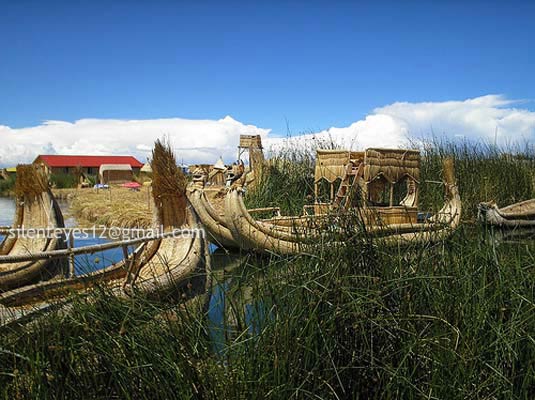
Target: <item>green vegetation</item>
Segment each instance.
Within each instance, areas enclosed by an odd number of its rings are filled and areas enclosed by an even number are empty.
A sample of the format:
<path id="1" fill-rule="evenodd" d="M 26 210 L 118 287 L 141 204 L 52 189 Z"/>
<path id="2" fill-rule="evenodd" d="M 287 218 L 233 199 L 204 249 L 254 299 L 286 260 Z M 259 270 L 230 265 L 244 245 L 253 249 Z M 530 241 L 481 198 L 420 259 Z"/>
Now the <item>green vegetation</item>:
<path id="1" fill-rule="evenodd" d="M 194 304 L 158 303 L 142 299 L 120 300 L 99 289 L 88 298 L 75 298 L 71 310 L 65 314 L 55 313 L 28 326 L 5 328 L 0 332 L 0 393 L 7 398 L 127 398 L 286 399 L 291 398 L 430 399 L 530 399 L 535 391 L 535 241 L 529 240 L 500 241 L 485 228 L 473 224 L 477 202 L 492 199 L 504 204 L 535 197 L 533 182 L 535 155 L 526 151 L 521 158 L 496 149 L 467 145 L 441 144 L 426 151 L 422 161 L 422 207 L 438 209 L 443 201 L 443 187 L 425 180 L 440 180 L 441 157 L 454 155 L 466 222 L 448 241 L 411 248 L 387 248 L 367 238 L 358 238 L 337 248 L 329 247 L 313 257 L 255 257 L 244 254 L 235 270 L 216 274 L 216 294 L 226 290 L 222 314 L 214 317 L 218 295 L 214 295 L 208 312 Z M 298 213 L 312 187 L 310 152 L 293 152 L 272 163 L 265 186 L 252 194 L 248 201 L 256 206 L 283 205 L 284 211 Z"/>
<path id="2" fill-rule="evenodd" d="M 97 175 L 93 175 L 90 174 L 86 175 L 85 176 L 85 181 L 90 185 L 88 186 L 92 187 L 97 183 L 98 179 Z"/>
<path id="3" fill-rule="evenodd" d="M 275 206 L 280 207 L 282 213 L 289 215 L 298 215 L 302 213 L 303 205 L 313 203 L 313 198 L 314 178 L 313 171 L 315 160 L 314 155 L 307 152 L 297 152 L 284 153 L 277 155 L 269 160 L 269 162 L 263 169 L 261 180 L 261 184 L 257 186 L 249 192 L 246 198 L 246 204 L 249 208 Z"/>
<path id="4" fill-rule="evenodd" d="M 0 195 L 9 195 L 13 193 L 15 186 L 16 179 L 15 176 L 11 176 L 7 179 L 0 179 Z"/>
<path id="5" fill-rule="evenodd" d="M 463 219 L 474 221 L 477 214 L 477 203 L 484 201 L 496 201 L 501 207 L 506 205 L 535 197 L 535 149 L 525 148 L 500 149 L 493 146 L 465 143 L 460 144 L 446 143 L 440 143 L 427 146 L 421 166 L 421 174 L 422 178 L 420 203 L 423 208 L 432 208 L 440 203 L 441 188 L 437 192 L 435 184 L 429 184 L 424 180 L 441 180 L 441 158 L 447 156 L 453 156 L 455 163 L 456 174 L 463 203 Z M 435 186 L 434 190 L 431 186 Z"/>
<path id="6" fill-rule="evenodd" d="M 77 185 L 77 179 L 74 175 L 70 174 L 66 174 L 62 173 L 64 174 L 51 174 L 49 178 L 52 187 L 59 189 L 70 188 L 75 188 Z"/>

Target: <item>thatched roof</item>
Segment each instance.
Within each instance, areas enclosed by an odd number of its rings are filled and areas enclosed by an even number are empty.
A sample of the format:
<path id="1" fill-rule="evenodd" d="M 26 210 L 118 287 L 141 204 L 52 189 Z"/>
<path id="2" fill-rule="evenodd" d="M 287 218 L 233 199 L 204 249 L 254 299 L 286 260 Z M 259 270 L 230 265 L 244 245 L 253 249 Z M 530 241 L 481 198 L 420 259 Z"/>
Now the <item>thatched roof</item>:
<path id="1" fill-rule="evenodd" d="M 250 148 L 263 149 L 262 145 L 261 136 L 259 135 L 240 135 L 240 138 L 239 147 L 246 148 Z"/>
<path id="2" fill-rule="evenodd" d="M 144 164 L 142 168 L 141 167 L 140 172 L 148 173 L 152 173 L 152 168 L 150 164 L 149 163 L 145 163 L 147 164 Z"/>
<path id="3" fill-rule="evenodd" d="M 315 182 L 324 179 L 331 183 L 335 181 L 338 178 L 342 178 L 345 174 L 346 167 L 350 160 L 354 160 L 363 159 L 364 155 L 364 152 L 351 151 L 342 149 L 330 150 L 318 149 L 317 154 L 315 172 Z"/>
<path id="4" fill-rule="evenodd" d="M 367 183 L 382 175 L 388 181 L 392 183 L 399 181 L 403 176 L 408 176 L 419 182 L 420 156 L 420 152 L 417 150 L 393 149 L 374 149 L 373 148 L 365 150 L 364 165 L 364 178 Z"/>
<path id="5" fill-rule="evenodd" d="M 213 169 L 218 170 L 225 170 L 228 168 L 225 165 L 224 161 L 221 159 L 223 158 L 219 158 L 215 164 L 214 163 Z"/>
<path id="6" fill-rule="evenodd" d="M 128 164 L 102 164 L 99 168 L 99 174 L 103 175 L 103 172 L 108 171 L 132 171 L 132 167 Z"/>
<path id="7" fill-rule="evenodd" d="M 315 171 L 315 183 L 323 179 L 331 183 L 338 179 L 344 177 L 347 165 L 351 161 L 357 163 L 364 162 L 364 178 L 367 183 L 382 175 L 389 182 L 394 183 L 398 181 L 404 176 L 408 176 L 417 181 L 419 180 L 420 154 L 418 150 L 370 148 L 362 152 L 352 151 L 340 149 L 332 150 L 317 150 L 317 155 Z"/>

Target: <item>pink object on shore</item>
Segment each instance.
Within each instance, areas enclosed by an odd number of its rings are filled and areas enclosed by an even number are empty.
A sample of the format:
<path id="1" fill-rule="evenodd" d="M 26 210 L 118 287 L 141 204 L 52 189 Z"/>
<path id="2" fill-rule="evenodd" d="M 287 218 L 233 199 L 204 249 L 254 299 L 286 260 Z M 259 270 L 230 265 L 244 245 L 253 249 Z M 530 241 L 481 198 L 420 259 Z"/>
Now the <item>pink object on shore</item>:
<path id="1" fill-rule="evenodd" d="M 142 187 L 140 186 L 143 186 L 136 182 L 129 182 L 121 185 L 122 187 L 136 189 Z"/>

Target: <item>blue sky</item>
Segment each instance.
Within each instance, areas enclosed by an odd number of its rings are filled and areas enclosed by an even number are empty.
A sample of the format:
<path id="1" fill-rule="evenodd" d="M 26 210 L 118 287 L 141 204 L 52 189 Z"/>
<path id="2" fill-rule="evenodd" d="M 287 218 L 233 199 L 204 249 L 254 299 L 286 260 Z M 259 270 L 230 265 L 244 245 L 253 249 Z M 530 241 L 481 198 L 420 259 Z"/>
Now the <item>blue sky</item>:
<path id="1" fill-rule="evenodd" d="M 173 117 L 219 119 L 229 115 L 244 123 L 272 129 L 274 134 L 285 134 L 287 120 L 293 133 L 316 131 L 334 126 L 346 126 L 365 117 L 376 108 L 402 101 L 414 103 L 469 99 L 489 94 L 501 94 L 513 99 L 527 99 L 522 108 L 534 110 L 535 68 L 535 2 L 522 1 L 502 2 L 344 2 L 271 2 L 260 5 L 249 2 L 175 2 L 158 0 L 151 2 L 48 2 L 26 1 L 2 3 L 0 15 L 0 125 L 19 128 L 37 125 L 46 120 L 73 121 L 84 118 L 148 119 Z"/>

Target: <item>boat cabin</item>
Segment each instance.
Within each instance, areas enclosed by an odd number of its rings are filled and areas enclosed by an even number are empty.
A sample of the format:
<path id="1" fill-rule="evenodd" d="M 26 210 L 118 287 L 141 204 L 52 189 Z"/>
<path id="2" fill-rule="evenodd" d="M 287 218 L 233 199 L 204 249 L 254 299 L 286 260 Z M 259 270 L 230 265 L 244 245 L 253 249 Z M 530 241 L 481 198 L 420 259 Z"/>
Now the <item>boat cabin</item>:
<path id="1" fill-rule="evenodd" d="M 417 217 L 419 172 L 420 168 L 420 154 L 418 150 L 369 148 L 362 152 L 343 150 L 318 150 L 315 171 L 315 201 L 313 206 L 307 208 L 312 209 L 315 215 L 325 214 L 331 210 L 346 210 L 358 207 L 362 208 L 367 223 L 417 223 Z"/>

